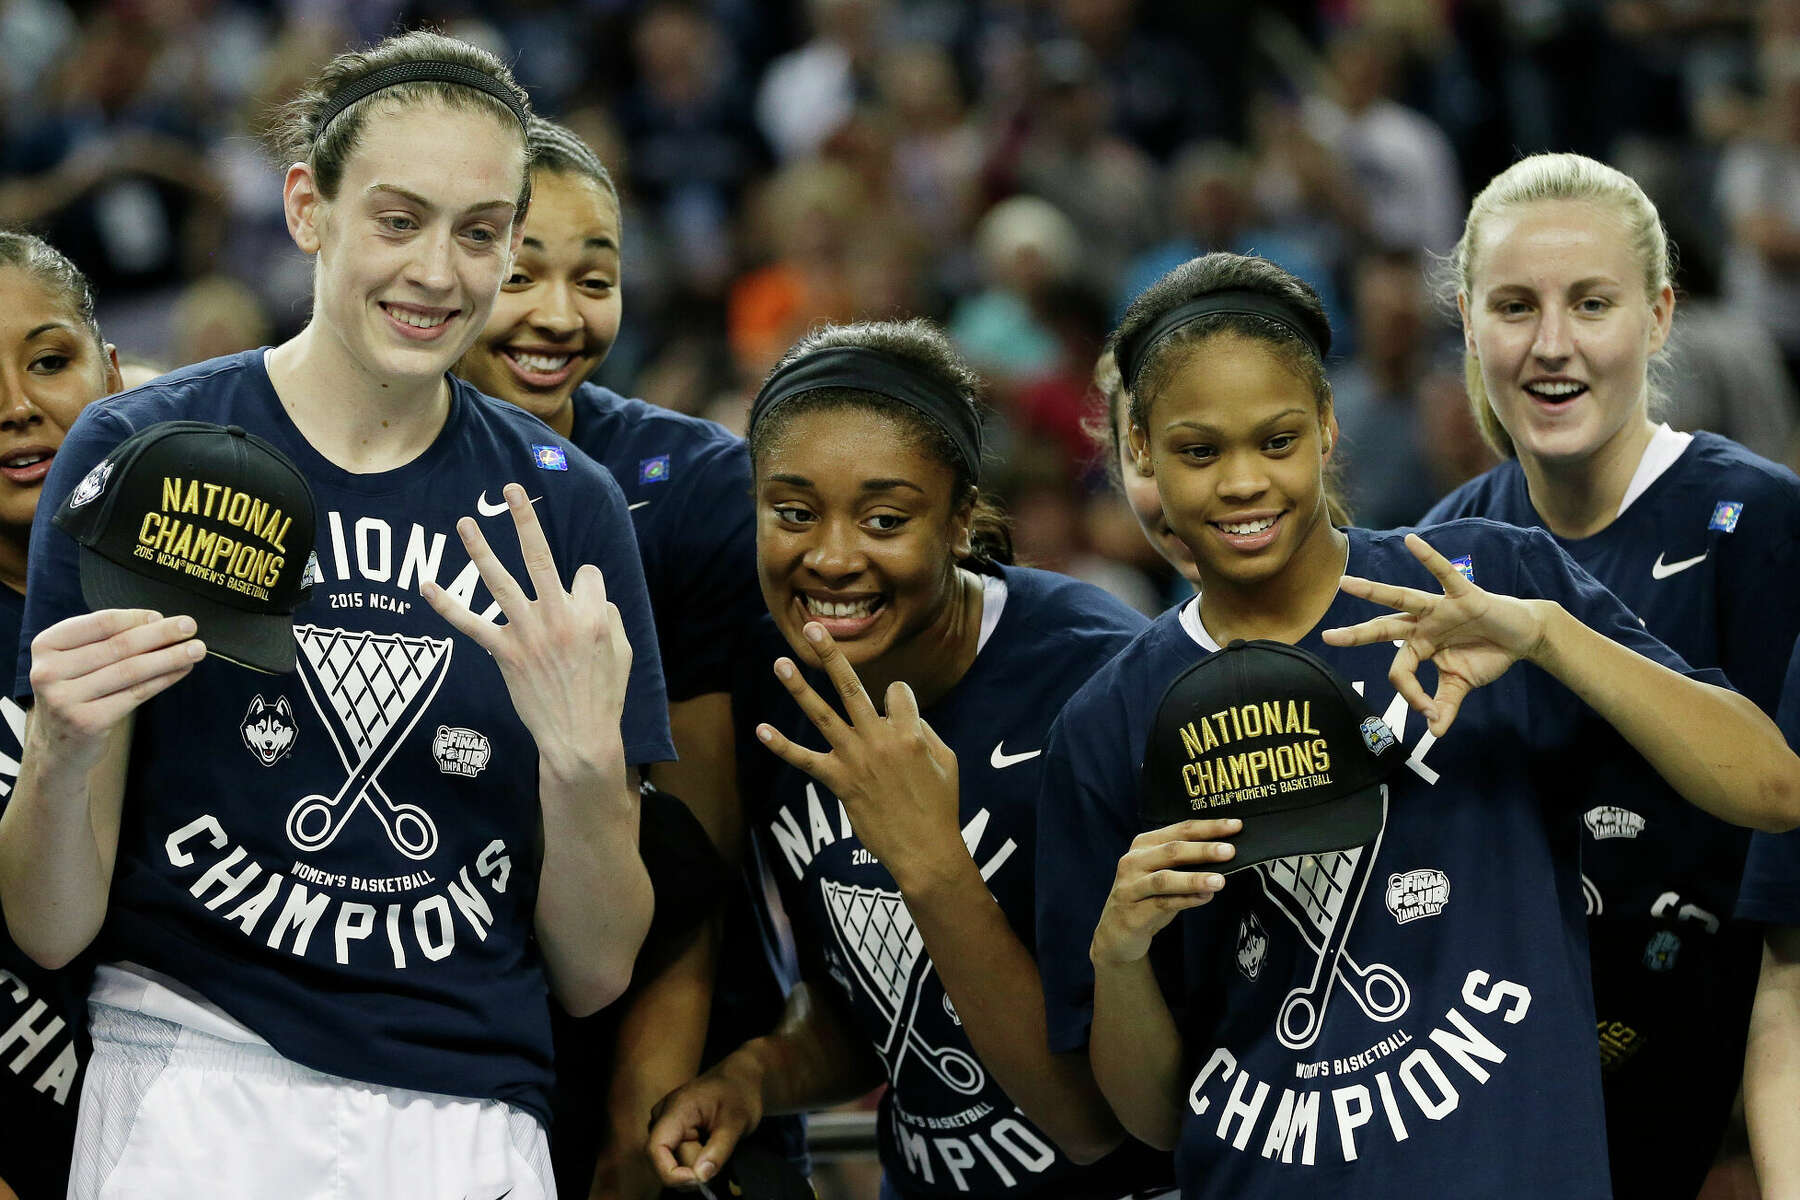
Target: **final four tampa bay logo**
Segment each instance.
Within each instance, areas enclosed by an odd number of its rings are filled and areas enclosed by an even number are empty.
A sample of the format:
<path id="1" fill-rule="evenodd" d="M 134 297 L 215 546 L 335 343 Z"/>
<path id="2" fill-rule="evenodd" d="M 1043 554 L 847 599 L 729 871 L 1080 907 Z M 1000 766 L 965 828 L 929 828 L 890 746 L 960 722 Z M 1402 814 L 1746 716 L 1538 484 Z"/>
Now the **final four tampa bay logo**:
<path id="1" fill-rule="evenodd" d="M 1619 838 L 1635 838 L 1646 828 L 1646 818 L 1638 813 L 1620 806 L 1597 806 L 1584 813 L 1583 821 L 1591 836 L 1598 841 Z"/>
<path id="2" fill-rule="evenodd" d="M 1403 925 L 1422 918 L 1440 915 L 1447 904 L 1450 894 L 1450 881 L 1445 872 L 1435 869 L 1419 869 L 1406 872 L 1391 874 L 1388 880 L 1385 898 L 1386 907 L 1399 925 Z"/>

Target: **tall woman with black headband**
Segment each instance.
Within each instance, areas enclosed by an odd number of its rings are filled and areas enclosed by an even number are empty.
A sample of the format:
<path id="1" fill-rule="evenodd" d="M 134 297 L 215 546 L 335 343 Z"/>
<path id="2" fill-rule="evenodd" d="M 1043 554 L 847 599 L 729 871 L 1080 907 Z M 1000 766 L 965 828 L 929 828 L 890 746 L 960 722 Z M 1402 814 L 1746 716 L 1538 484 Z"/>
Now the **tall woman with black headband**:
<path id="1" fill-rule="evenodd" d="M 85 412 L 53 466 L 46 496 L 80 502 L 107 492 L 113 449 L 136 432 L 175 418 L 236 428 L 195 437 L 255 435 L 299 469 L 317 508 L 316 544 L 281 549 L 307 569 L 311 591 L 273 634 L 265 667 L 296 663 L 300 674 L 262 674 L 209 654 L 208 620 L 130 608 L 86 611 L 72 538 L 41 521 L 34 532 L 22 660 L 35 696 L 18 790 L 0 825 L 0 894 L 18 942 L 41 963 L 62 963 L 93 943 L 102 961 L 90 1000 L 94 1041 L 70 1193 L 73 1197 L 230 1195 L 553 1196 L 543 1139 L 550 1071 L 548 999 L 587 1013 L 619 994 L 649 918 L 649 886 L 637 853 L 634 766 L 670 757 L 662 684 L 629 514 L 612 478 L 532 418 L 445 374 L 479 334 L 509 265 L 529 197 L 525 96 L 493 56 L 445 37 L 415 32 L 333 60 L 288 112 L 284 204 L 295 244 L 316 261 L 313 320 L 290 342 L 188 367 Z"/>
<path id="2" fill-rule="evenodd" d="M 744 811 L 783 894 L 807 974 L 782 1023 L 664 1101 L 649 1141 L 666 1183 L 685 1186 L 710 1179 L 763 1114 L 822 1107 L 888 1082 L 878 1123 L 885 1196 L 1120 1196 L 1167 1178 L 1167 1160 L 1126 1142 L 1081 1062 L 1046 1053 L 1031 928 L 1035 797 L 1046 730 L 1067 696 L 1140 628 L 1143 621 L 1095 587 L 1012 565 L 1007 530 L 980 495 L 979 383 L 933 326 L 917 321 L 825 328 L 792 348 L 756 397 L 750 431 L 760 581 L 769 616 L 745 660 L 750 676 L 734 695 Z"/>

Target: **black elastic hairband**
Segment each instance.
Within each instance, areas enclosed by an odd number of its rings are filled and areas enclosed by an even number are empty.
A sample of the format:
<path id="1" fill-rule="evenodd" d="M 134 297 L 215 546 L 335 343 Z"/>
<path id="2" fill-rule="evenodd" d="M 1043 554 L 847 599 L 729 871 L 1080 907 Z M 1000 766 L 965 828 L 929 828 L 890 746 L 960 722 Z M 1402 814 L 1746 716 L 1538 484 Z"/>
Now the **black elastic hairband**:
<path id="1" fill-rule="evenodd" d="M 474 88 L 499 100 L 513 113 L 523 130 L 527 129 L 528 117 L 524 108 L 513 91 L 485 73 L 463 64 L 439 60 L 428 60 L 402 63 L 380 68 L 350 85 L 333 98 L 320 119 L 314 139 L 315 144 L 322 137 L 332 121 L 350 106 L 378 91 L 412 82 L 441 82 Z"/>
<path id="2" fill-rule="evenodd" d="M 864 347 L 838 346 L 809 353 L 777 371 L 762 387 L 752 404 L 748 425 L 752 428 L 780 403 L 805 392 L 838 388 L 872 393 L 894 399 L 922 415 L 945 433 L 961 457 L 972 481 L 979 479 L 981 458 L 981 425 L 973 406 L 961 391 L 925 373 L 900 357 Z"/>
<path id="3" fill-rule="evenodd" d="M 1137 378 L 1155 345 L 1177 330 L 1201 318 L 1216 314 L 1256 316 L 1268 319 L 1291 331 L 1322 360 L 1330 347 L 1330 335 L 1327 327 L 1323 344 L 1309 331 L 1298 310 L 1291 304 L 1262 292 L 1243 290 L 1226 290 L 1204 295 L 1175 307 L 1118 344 L 1115 357 L 1126 390 L 1134 390 Z"/>

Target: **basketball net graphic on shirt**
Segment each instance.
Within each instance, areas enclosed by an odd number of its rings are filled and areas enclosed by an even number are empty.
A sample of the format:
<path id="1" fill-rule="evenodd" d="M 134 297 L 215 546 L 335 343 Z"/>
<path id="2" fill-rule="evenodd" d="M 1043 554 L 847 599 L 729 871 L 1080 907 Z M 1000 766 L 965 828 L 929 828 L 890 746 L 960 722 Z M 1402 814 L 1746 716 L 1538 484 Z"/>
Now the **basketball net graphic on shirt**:
<path id="1" fill-rule="evenodd" d="M 1382 785 L 1383 828 L 1371 845 L 1315 855 L 1301 855 L 1257 864 L 1254 869 L 1268 898 L 1292 921 L 1309 947 L 1318 952 L 1311 980 L 1289 992 L 1278 1011 L 1275 1034 L 1283 1045 L 1296 1051 L 1311 1046 L 1320 1034 L 1334 983 L 1341 983 L 1371 1019 L 1385 1022 L 1397 1019 L 1410 1006 L 1410 989 L 1404 979 L 1387 964 L 1376 963 L 1363 968 L 1344 949 L 1385 832 L 1387 788 Z"/>
<path id="2" fill-rule="evenodd" d="M 447 673 L 453 647 L 451 640 L 300 625 L 293 628 L 300 652 L 297 659 L 301 680 L 349 775 L 334 796 L 310 795 L 295 803 L 287 819 L 287 836 L 299 850 L 316 851 L 332 843 L 358 808 L 366 807 L 378 819 L 396 851 L 416 861 L 430 857 L 438 845 L 438 832 L 430 816 L 415 804 L 394 802 L 381 788 L 377 776 L 432 702 Z"/>
<path id="3" fill-rule="evenodd" d="M 941 1081 L 961 1095 L 979 1094 L 987 1082 L 983 1068 L 969 1055 L 957 1049 L 932 1047 L 913 1030 L 923 985 L 933 966 L 923 953 L 922 939 L 900 893 L 821 880 L 821 886 L 833 934 L 854 968 L 862 988 L 890 1024 L 887 1035 L 877 1049 L 888 1070 L 890 1082 L 897 1084 L 907 1051 L 912 1050 Z"/>

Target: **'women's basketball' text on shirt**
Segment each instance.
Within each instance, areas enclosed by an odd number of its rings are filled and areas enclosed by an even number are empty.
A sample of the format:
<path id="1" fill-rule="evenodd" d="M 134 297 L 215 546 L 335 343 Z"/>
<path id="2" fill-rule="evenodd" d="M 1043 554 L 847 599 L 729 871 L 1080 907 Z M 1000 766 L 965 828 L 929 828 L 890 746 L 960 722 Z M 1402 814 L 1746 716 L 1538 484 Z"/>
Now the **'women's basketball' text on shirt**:
<path id="1" fill-rule="evenodd" d="M 521 582 L 527 577 L 500 491 L 508 481 L 524 485 L 567 585 L 583 562 L 599 566 L 634 651 L 622 732 L 627 763 L 671 759 L 662 677 L 630 519 L 613 478 L 529 415 L 451 378 L 449 416 L 435 441 L 416 460 L 388 473 L 352 474 L 323 458 L 291 424 L 257 350 L 201 363 L 87 408 L 59 452 L 42 502 L 55 506 L 117 444 L 141 427 L 178 417 L 242 426 L 289 455 L 313 487 L 318 521 L 316 555 L 311 596 L 293 617 L 300 666 L 296 675 L 263 675 L 212 657 L 137 711 L 111 897 L 97 952 L 159 972 L 192 989 L 292 1060 L 335 1075 L 428 1092 L 506 1100 L 547 1121 L 550 1045 L 546 976 L 532 934 L 541 846 L 536 747 L 492 658 L 442 620 L 418 594 L 429 577 L 489 621 L 500 615 L 454 529 L 458 517 L 475 515 L 500 562 Z M 54 622 L 83 611 L 74 542 L 46 521 L 34 528 L 23 643 Z M 302 807 L 336 797 L 323 833 L 294 819 Z M 366 766 L 375 771 L 359 792 L 345 789 Z M 29 655 L 21 654 L 19 688 L 28 687 Z"/>
<path id="2" fill-rule="evenodd" d="M 1578 865 L 1584 760 L 1603 725 L 1573 694 L 1527 663 L 1469 694 L 1446 737 L 1437 740 L 1387 681 L 1393 646 L 1327 647 L 1318 631 L 1358 623 L 1386 610 L 1339 592 L 1316 629 L 1298 642 L 1357 688 L 1400 740 L 1406 764 L 1390 778 L 1386 826 L 1373 844 L 1344 852 L 1276 860 L 1232 875 L 1214 902 L 1182 915 L 1152 943 L 1152 962 L 1184 1039 L 1188 1077 L 1177 1165 L 1183 1196 L 1275 1198 L 1530 1195 L 1589 1200 L 1610 1196 Z M 1094 988 L 1087 950 L 1121 855 L 1144 826 L 1136 814 L 1139 769 L 1146 732 L 1169 681 L 1214 648 L 1192 602 L 1161 617 L 1072 700 L 1052 732 L 1040 801 L 1037 928 L 1052 1051 L 1086 1047 Z M 1424 530 L 1425 539 L 1481 586 L 1513 596 L 1551 598 L 1588 625 L 1675 669 L 1721 683 L 1717 671 L 1695 671 L 1644 632 L 1635 618 L 1543 535 L 1476 520 Z M 1347 574 L 1435 591 L 1435 583 L 1398 535 L 1351 529 Z M 1436 672 L 1425 666 L 1420 682 L 1433 691 Z"/>

